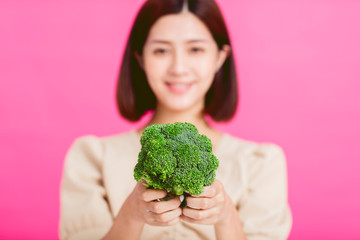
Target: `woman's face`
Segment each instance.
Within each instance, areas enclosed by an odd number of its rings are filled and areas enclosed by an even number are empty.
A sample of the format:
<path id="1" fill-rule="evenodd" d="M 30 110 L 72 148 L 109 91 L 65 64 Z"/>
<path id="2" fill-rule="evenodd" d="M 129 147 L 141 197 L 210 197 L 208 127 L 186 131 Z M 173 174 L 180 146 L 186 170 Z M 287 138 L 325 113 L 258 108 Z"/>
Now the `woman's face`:
<path id="1" fill-rule="evenodd" d="M 229 46 L 225 46 L 223 50 L 219 51 L 215 41 L 204 23 L 190 12 L 185 12 L 178 14 L 172 14 L 161 17 L 151 28 L 147 39 L 143 48 L 143 54 L 140 60 L 148 80 L 149 84 L 157 99 L 157 108 L 161 107 L 173 111 L 186 111 L 194 108 L 203 109 L 204 107 L 205 96 L 211 85 L 215 74 L 225 60 L 229 50 Z"/>

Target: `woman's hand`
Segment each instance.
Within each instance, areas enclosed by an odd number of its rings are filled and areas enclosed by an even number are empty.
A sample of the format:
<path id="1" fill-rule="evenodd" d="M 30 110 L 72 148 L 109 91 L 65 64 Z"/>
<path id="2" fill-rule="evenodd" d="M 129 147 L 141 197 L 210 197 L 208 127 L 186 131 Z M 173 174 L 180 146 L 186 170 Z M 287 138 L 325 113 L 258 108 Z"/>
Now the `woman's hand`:
<path id="1" fill-rule="evenodd" d="M 181 202 L 178 196 L 174 198 L 166 201 L 158 201 L 167 195 L 167 191 L 163 190 L 153 189 L 147 189 L 142 183 L 138 183 L 130 195 L 128 200 L 133 202 L 132 207 L 133 216 L 136 220 L 150 225 L 157 226 L 168 226 L 173 225 L 179 222 L 182 211 L 180 207 Z"/>
<path id="2" fill-rule="evenodd" d="M 209 186 L 204 188 L 202 195 L 187 197 L 187 207 L 183 209 L 183 214 L 181 217 L 182 220 L 192 223 L 203 224 L 214 224 L 216 236 L 216 239 L 237 240 L 242 240 L 247 239 L 242 228 L 242 224 L 240 220 L 236 209 L 232 201 L 225 191 L 221 181 L 216 180 Z"/>
<path id="3" fill-rule="evenodd" d="M 210 225 L 213 224 L 221 224 L 226 222 L 230 213 L 234 207 L 221 182 L 216 180 L 209 186 L 204 188 L 204 190 L 202 194 L 198 196 L 193 195 L 186 198 L 187 202 L 187 207 L 183 209 L 183 214 L 181 217 L 182 220 L 193 223 L 204 224 Z"/>
<path id="4" fill-rule="evenodd" d="M 140 183 L 137 184 L 132 192 L 125 201 L 120 210 L 115 220 L 113 225 L 109 231 L 104 237 L 103 239 L 123 239 L 131 240 L 139 239 L 140 237 L 145 223 L 154 226 L 168 226 L 173 225 L 179 222 L 182 209 L 179 207 L 181 203 L 179 197 L 177 197 L 167 201 L 157 201 L 167 195 L 167 191 L 163 190 L 148 189 Z"/>

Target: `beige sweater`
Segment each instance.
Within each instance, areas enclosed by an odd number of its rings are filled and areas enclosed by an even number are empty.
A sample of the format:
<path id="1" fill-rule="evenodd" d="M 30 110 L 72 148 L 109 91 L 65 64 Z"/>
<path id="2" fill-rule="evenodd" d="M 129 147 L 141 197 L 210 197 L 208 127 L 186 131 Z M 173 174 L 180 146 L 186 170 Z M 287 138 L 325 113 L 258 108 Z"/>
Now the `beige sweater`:
<path id="1" fill-rule="evenodd" d="M 81 239 L 85 240 L 100 239 L 109 229 L 122 204 L 133 189 L 136 183 L 133 176 L 133 170 L 141 147 L 137 131 L 131 131 L 123 134 L 101 138 L 90 136 L 83 137 L 76 140 L 70 149 L 65 160 L 63 176 L 61 186 L 61 204 L 60 235 L 61 239 Z M 275 144 L 260 144 L 236 138 L 225 133 L 214 151 L 220 162 L 217 172 L 217 179 L 221 181 L 238 209 L 238 213 L 248 240 L 273 239 L 286 239 L 290 231 L 292 220 L 291 214 L 287 199 L 287 179 L 285 158 L 282 150 Z M 181 222 L 174 226 L 166 227 L 156 227 L 145 225 L 141 239 L 157 240 L 166 239 L 215 239 L 214 227 L 210 225 L 200 225 Z"/>

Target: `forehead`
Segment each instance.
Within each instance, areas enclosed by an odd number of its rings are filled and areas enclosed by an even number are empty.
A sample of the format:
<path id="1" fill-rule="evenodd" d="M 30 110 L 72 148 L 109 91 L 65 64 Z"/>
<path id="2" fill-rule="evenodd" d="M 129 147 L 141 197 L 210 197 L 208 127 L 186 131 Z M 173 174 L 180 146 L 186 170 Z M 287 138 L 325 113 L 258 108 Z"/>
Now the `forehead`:
<path id="1" fill-rule="evenodd" d="M 148 37 L 147 41 L 155 40 L 178 41 L 183 41 L 195 39 L 213 40 L 212 36 L 206 25 L 197 17 L 193 14 L 189 12 L 183 13 L 166 15 L 158 19 L 151 28 Z"/>

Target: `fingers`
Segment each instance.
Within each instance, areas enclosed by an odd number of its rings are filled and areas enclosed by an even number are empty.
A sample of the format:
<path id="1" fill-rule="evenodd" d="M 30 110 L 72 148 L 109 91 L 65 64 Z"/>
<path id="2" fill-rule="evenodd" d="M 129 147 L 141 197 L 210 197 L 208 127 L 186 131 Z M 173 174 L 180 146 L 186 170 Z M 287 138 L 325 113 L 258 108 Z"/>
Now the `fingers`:
<path id="1" fill-rule="evenodd" d="M 217 195 L 218 193 L 223 191 L 223 186 L 221 182 L 217 180 L 215 180 L 210 186 L 204 187 L 204 188 L 203 192 L 199 195 L 192 195 L 192 197 L 206 197 L 211 198 Z"/>
<path id="2" fill-rule="evenodd" d="M 200 210 L 189 208 L 188 207 L 183 209 L 181 219 L 188 222 L 200 224 L 214 224 L 218 221 L 220 213 L 222 208 L 220 207 L 215 207 L 208 209 L 204 210 Z"/>
<path id="3" fill-rule="evenodd" d="M 140 182 L 138 182 L 136 186 L 136 190 L 138 198 L 143 201 L 148 202 L 163 198 L 164 197 L 167 195 L 167 191 L 166 190 L 154 189 L 150 189 L 145 186 Z M 143 179 L 142 181 L 144 181 Z"/>
<path id="4" fill-rule="evenodd" d="M 199 195 L 192 195 L 192 197 L 206 197 L 210 198 L 215 196 L 217 192 L 215 188 L 211 186 L 207 186 L 206 188 L 205 186 L 203 192 Z"/>
<path id="5" fill-rule="evenodd" d="M 130 196 L 134 196 L 132 202 L 134 202 L 132 211 L 136 216 L 139 220 L 150 225 L 159 226 L 168 226 L 176 224 L 180 221 L 180 216 L 182 213 L 182 209 L 179 207 L 181 202 L 178 196 L 174 198 L 166 201 L 155 201 L 165 197 L 169 193 L 165 190 L 153 189 L 149 189 L 141 183 L 138 183 L 133 192 Z"/>
<path id="6" fill-rule="evenodd" d="M 183 214 L 180 218 L 181 220 L 191 223 L 207 225 L 211 225 L 215 224 L 218 220 L 218 216 L 216 215 L 212 216 L 212 217 L 200 220 L 195 220 L 197 219 L 190 218 L 184 215 Z"/>
<path id="7" fill-rule="evenodd" d="M 221 182 L 216 180 L 209 186 L 204 188 L 203 193 L 197 196 L 191 196 L 187 197 L 187 207 L 183 209 L 183 213 L 181 219 L 188 222 L 200 224 L 216 224 L 224 215 L 224 211 L 226 204 L 226 193 L 223 186 Z"/>
<path id="8" fill-rule="evenodd" d="M 138 200 L 140 200 L 137 212 L 140 214 L 147 224 L 157 226 L 169 226 L 178 223 L 181 219 L 188 222 L 202 224 L 213 224 L 217 223 L 223 214 L 222 214 L 225 204 L 225 193 L 224 188 L 221 182 L 216 180 L 209 186 L 205 187 L 202 193 L 197 196 L 189 196 L 186 198 L 187 202 L 187 207 L 183 209 L 180 208 L 181 201 L 178 197 L 165 201 L 154 201 L 163 198 L 167 195 L 167 190 L 148 189 L 139 182 Z"/>
<path id="9" fill-rule="evenodd" d="M 167 191 L 166 190 L 152 189 L 146 189 L 142 192 L 141 196 L 142 200 L 146 202 L 150 202 L 155 200 L 163 198 L 167 195 Z"/>
<path id="10" fill-rule="evenodd" d="M 193 209 L 206 209 L 213 208 L 217 203 L 215 199 L 202 197 L 187 197 L 186 199 L 187 203 L 187 206 Z"/>
<path id="11" fill-rule="evenodd" d="M 150 202 L 148 206 L 149 206 L 148 210 L 151 212 L 158 214 L 159 214 L 179 208 L 181 202 L 178 196 L 174 198 L 167 201 L 151 202 Z"/>
<path id="12" fill-rule="evenodd" d="M 182 213 L 182 212 L 181 208 L 176 208 L 176 209 L 159 214 L 152 212 L 148 212 L 148 215 L 147 222 L 149 225 L 162 226 L 168 226 L 173 225 L 179 222 L 180 221 L 180 217 Z"/>
<path id="13" fill-rule="evenodd" d="M 221 205 L 224 203 L 225 199 L 224 190 L 222 184 L 218 181 L 214 180 L 217 182 L 214 182 L 211 186 L 205 187 L 203 193 L 197 196 L 191 195 L 193 196 L 187 197 L 187 206 L 194 209 L 202 209 L 204 210 L 212 208 L 216 206 L 217 205 Z"/>
<path id="14" fill-rule="evenodd" d="M 181 202 L 178 196 L 174 198 L 166 201 L 143 201 L 144 213 L 144 218 L 147 224 L 155 226 L 168 226 L 176 224 L 180 221 L 180 216 L 182 213 L 182 209 L 179 207 Z M 147 199 L 152 199 L 155 195 L 150 195 L 153 196 Z M 153 192 L 149 192 L 149 194 L 156 194 Z"/>

